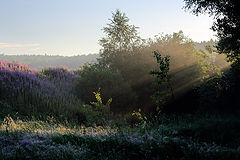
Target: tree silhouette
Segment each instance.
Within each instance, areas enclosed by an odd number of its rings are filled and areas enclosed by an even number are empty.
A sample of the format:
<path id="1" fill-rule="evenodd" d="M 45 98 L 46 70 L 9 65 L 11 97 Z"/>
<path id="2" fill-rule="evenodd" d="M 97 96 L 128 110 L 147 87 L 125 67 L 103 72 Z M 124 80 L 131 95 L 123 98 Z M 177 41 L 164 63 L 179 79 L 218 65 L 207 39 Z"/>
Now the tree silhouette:
<path id="1" fill-rule="evenodd" d="M 217 32 L 217 35 L 219 39 L 219 41 L 216 47 L 220 53 L 225 53 L 227 56 L 229 61 L 234 61 L 239 59 L 240 51 L 240 5 L 239 0 L 184 0 L 185 2 L 185 8 L 189 10 L 192 10 L 193 14 L 198 15 L 198 14 L 207 13 L 214 17 L 215 21 L 212 26 L 212 30 Z"/>

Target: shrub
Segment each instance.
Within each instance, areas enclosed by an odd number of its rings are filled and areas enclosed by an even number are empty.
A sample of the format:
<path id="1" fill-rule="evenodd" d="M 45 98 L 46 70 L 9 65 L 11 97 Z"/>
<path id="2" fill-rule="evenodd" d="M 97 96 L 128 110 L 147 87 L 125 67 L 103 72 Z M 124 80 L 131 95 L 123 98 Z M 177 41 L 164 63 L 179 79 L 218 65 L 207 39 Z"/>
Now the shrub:
<path id="1" fill-rule="evenodd" d="M 156 58 L 158 65 L 159 63 L 159 68 L 158 70 L 154 70 L 150 72 L 151 75 L 155 77 L 156 77 L 157 90 L 155 92 L 152 97 L 155 102 L 155 103 L 157 106 L 157 110 L 159 110 L 166 102 L 169 97 L 170 97 L 168 92 L 171 92 L 173 99 L 173 90 L 170 81 L 169 70 L 170 60 L 170 56 L 168 56 L 162 57 L 162 56 L 158 51 L 154 51 L 154 57 Z M 160 88 L 165 84 L 167 87 L 166 92 L 168 93 L 163 94 L 161 93 Z"/>
<path id="2" fill-rule="evenodd" d="M 220 77 L 215 76 L 205 80 L 205 81 L 196 88 L 196 90 L 198 94 L 198 104 L 200 108 L 201 111 L 214 112 L 218 111 L 219 112 L 229 112 L 233 113 L 240 114 L 239 103 L 239 95 L 240 91 L 239 80 L 239 74 L 236 75 L 232 69 L 230 70 L 225 73 Z"/>
<path id="3" fill-rule="evenodd" d="M 111 101 L 112 103 L 112 98 L 109 99 L 105 105 L 103 104 L 102 99 L 100 93 L 100 91 L 96 92 L 93 92 L 97 101 L 98 102 L 91 102 L 92 105 L 94 105 L 96 110 L 102 114 L 102 116 L 106 118 L 107 119 L 109 119 L 111 114 L 110 107 Z"/>
<path id="4" fill-rule="evenodd" d="M 92 105 L 84 105 L 81 107 L 81 111 L 86 117 L 86 123 L 90 124 L 90 125 L 94 124 L 101 125 L 106 124 L 110 121 L 109 120 L 113 118 L 112 116 L 112 112 L 110 110 L 110 105 L 112 101 L 112 98 L 109 99 L 106 104 L 103 104 L 101 96 L 100 91 L 96 92 L 93 92 L 97 101 L 98 102 L 91 102 Z"/>
<path id="5" fill-rule="evenodd" d="M 138 124 L 144 121 L 144 118 L 142 114 L 141 113 L 141 109 L 137 110 L 139 111 L 134 111 L 131 113 L 129 113 L 125 114 L 124 118 L 128 124 L 133 125 Z"/>
<path id="6" fill-rule="evenodd" d="M 86 103 L 92 102 L 95 98 L 92 94 L 92 93 L 100 88 L 102 93 L 102 98 L 105 99 L 112 97 L 113 103 L 112 101 L 111 110 L 114 111 L 120 111 L 127 110 L 129 106 L 135 102 L 136 96 L 134 92 L 132 90 L 129 84 L 123 80 L 122 76 L 117 72 L 112 72 L 110 69 L 97 66 L 98 65 L 90 65 L 86 64 L 79 72 L 80 76 L 77 83 L 76 88 L 76 93 L 78 97 Z"/>

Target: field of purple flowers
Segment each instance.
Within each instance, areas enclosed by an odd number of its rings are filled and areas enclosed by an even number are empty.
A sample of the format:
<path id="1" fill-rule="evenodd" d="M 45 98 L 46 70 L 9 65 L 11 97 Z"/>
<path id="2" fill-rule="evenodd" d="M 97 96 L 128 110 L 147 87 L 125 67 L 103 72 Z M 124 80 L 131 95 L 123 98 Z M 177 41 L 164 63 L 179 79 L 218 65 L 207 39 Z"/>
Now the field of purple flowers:
<path id="1" fill-rule="evenodd" d="M 32 70 L 26 65 L 22 65 L 16 62 L 11 63 L 6 61 L 0 61 L 0 102 L 1 106 L 3 106 L 5 113 L 3 111 L 1 114 L 17 113 L 24 116 L 47 116 L 70 117 L 74 117 L 73 113 L 77 115 L 78 110 L 81 106 L 81 102 L 73 95 L 73 90 L 77 76 L 74 72 L 69 70 L 65 68 L 47 68 L 40 71 Z"/>

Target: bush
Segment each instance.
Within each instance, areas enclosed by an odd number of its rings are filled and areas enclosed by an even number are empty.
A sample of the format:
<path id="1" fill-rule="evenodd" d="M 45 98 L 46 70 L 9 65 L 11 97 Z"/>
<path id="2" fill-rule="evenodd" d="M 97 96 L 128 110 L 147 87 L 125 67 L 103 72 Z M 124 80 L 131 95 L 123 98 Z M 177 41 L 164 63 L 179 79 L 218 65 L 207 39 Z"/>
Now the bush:
<path id="1" fill-rule="evenodd" d="M 198 104 L 201 111 L 214 112 L 218 111 L 219 112 L 229 112 L 233 113 L 240 114 L 239 101 L 240 86 L 239 85 L 239 74 L 235 74 L 235 71 L 232 69 L 225 73 L 220 77 L 212 77 L 208 79 L 207 79 L 200 85 L 196 89 L 196 90 L 198 94 Z"/>
<path id="2" fill-rule="evenodd" d="M 131 112 L 133 113 L 129 113 L 125 114 L 124 118 L 127 123 L 131 125 L 139 124 L 140 123 L 144 121 L 144 118 L 142 114 L 141 113 L 141 109 L 140 108 L 137 112 L 135 111 Z"/>
<path id="3" fill-rule="evenodd" d="M 97 66 L 98 65 L 90 65 L 86 64 L 82 69 L 78 71 L 80 75 L 80 77 L 78 80 L 76 87 L 76 93 L 78 97 L 86 103 L 88 103 L 94 101 L 95 97 L 92 93 L 97 90 L 101 89 L 102 97 L 104 99 L 108 99 L 111 97 L 113 101 L 111 105 L 111 110 L 114 111 L 121 111 L 128 110 L 128 107 L 134 103 L 136 99 L 136 95 L 135 94 L 132 90 L 129 84 L 123 80 L 122 76 L 117 72 L 112 72 L 110 69 Z"/>
<path id="4" fill-rule="evenodd" d="M 93 92 L 97 101 L 98 102 L 91 102 L 92 105 L 84 105 L 81 107 L 81 111 L 86 117 L 87 124 L 93 125 L 91 124 L 103 125 L 108 123 L 111 118 L 112 120 L 112 112 L 110 110 L 110 105 L 112 101 L 111 97 L 107 102 L 106 104 L 103 104 L 101 96 L 99 91 L 97 92 Z"/>

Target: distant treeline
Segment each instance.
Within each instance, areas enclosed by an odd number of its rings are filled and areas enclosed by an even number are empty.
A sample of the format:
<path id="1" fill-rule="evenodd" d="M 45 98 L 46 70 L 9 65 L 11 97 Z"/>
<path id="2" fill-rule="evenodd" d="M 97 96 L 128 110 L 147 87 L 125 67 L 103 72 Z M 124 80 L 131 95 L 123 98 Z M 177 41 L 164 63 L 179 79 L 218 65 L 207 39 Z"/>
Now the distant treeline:
<path id="1" fill-rule="evenodd" d="M 15 61 L 19 62 L 22 64 L 26 64 L 30 66 L 30 68 L 37 69 L 42 69 L 45 67 L 57 67 L 62 66 L 66 67 L 70 69 L 76 69 L 82 66 L 83 66 L 84 63 L 89 62 L 87 63 L 96 62 L 97 60 L 98 57 L 99 59 L 99 54 L 78 55 L 76 56 L 63 56 L 55 55 L 57 56 L 47 55 L 8 55 L 0 54 L 0 60 L 5 60 L 10 62 Z M 195 43 L 195 47 L 197 50 L 201 49 L 205 50 L 205 46 L 208 45 L 213 47 L 216 43 L 216 41 L 211 40 L 209 41 L 197 42 Z"/>
<path id="2" fill-rule="evenodd" d="M 215 50 L 215 46 L 217 43 L 216 39 L 215 41 L 211 39 L 212 40 L 207 41 L 195 42 L 195 47 L 197 50 L 201 49 L 205 50 L 205 46 L 210 46 L 214 48 Z"/>
<path id="3" fill-rule="evenodd" d="M 74 69 L 78 68 L 87 62 L 91 63 L 92 62 L 96 62 L 98 57 L 99 57 L 99 54 L 78 55 L 76 56 L 63 56 L 55 55 L 57 56 L 45 55 L 8 55 L 0 54 L 0 60 L 5 60 L 10 62 L 15 61 L 16 61 L 22 64 L 26 64 L 30 66 L 30 68 L 37 69 L 39 70 L 44 68 L 45 67 L 58 67 L 62 66 L 66 67 L 70 69 Z"/>

